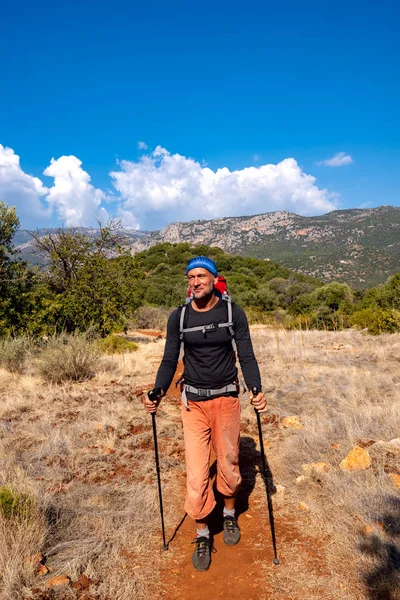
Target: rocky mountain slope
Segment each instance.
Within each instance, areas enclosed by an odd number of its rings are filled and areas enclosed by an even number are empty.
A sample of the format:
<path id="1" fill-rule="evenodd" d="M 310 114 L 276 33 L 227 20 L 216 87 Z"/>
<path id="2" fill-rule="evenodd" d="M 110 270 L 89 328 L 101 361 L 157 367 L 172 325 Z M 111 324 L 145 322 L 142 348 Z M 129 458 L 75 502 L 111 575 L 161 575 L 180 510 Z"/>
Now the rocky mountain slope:
<path id="1" fill-rule="evenodd" d="M 156 231 L 132 242 L 132 248 L 135 252 L 146 249 L 160 242 L 187 242 L 200 244 L 215 245 L 233 254 L 274 260 L 290 268 L 316 277 L 327 282 L 335 280 L 344 281 L 355 287 L 369 287 L 383 282 L 392 274 L 400 270 L 400 207 L 381 206 L 373 209 L 351 209 L 336 211 L 317 217 L 304 217 L 288 212 L 276 212 L 246 217 L 233 217 L 171 224 L 161 231 Z"/>
<path id="2" fill-rule="evenodd" d="M 163 242 L 177 243 L 186 241 L 191 243 L 213 245 L 233 254 L 277 261 L 287 267 L 329 282 L 334 280 L 347 282 L 354 287 L 366 288 L 382 283 L 391 275 L 400 270 L 400 207 L 383 206 L 372 209 L 353 209 L 341 210 L 314 217 L 304 217 L 288 212 L 275 212 L 252 216 L 220 218 L 206 221 L 178 222 L 169 225 L 161 231 L 146 232 L 126 230 L 128 242 L 134 253 Z M 17 234 L 15 241 L 22 257 L 34 262 L 31 238 L 27 232 L 22 231 Z M 95 230 L 81 229 L 94 236 Z M 51 230 L 42 230 L 44 235 Z"/>

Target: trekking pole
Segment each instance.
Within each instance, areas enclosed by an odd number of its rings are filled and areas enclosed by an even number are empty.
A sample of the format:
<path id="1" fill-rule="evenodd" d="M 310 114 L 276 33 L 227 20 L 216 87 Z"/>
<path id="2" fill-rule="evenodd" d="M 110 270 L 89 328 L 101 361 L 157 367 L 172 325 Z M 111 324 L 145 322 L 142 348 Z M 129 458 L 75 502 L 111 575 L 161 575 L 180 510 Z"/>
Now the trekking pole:
<path id="1" fill-rule="evenodd" d="M 254 409 L 257 419 L 259 437 L 260 443 L 262 463 L 262 477 L 263 477 L 266 489 L 268 509 L 270 525 L 274 554 L 274 558 L 273 563 L 276 565 L 280 564 L 280 561 L 277 556 L 277 552 L 275 530 L 274 522 L 273 509 L 270 492 L 269 485 L 267 477 L 267 470 L 265 454 L 263 441 L 261 421 L 260 414 L 256 408 Z M 252 390 L 253 397 L 257 396 L 259 392 L 258 388 L 254 387 Z"/>
<path id="2" fill-rule="evenodd" d="M 152 420 L 153 434 L 155 454 L 156 466 L 158 485 L 158 489 L 160 509 L 163 543 L 162 550 L 168 550 L 168 546 L 166 542 L 163 509 L 162 495 L 161 484 L 160 471 L 158 451 L 157 436 L 156 426 L 155 413 L 151 413 Z M 155 388 L 148 392 L 148 397 L 151 402 L 156 402 L 161 392 L 161 388 Z"/>

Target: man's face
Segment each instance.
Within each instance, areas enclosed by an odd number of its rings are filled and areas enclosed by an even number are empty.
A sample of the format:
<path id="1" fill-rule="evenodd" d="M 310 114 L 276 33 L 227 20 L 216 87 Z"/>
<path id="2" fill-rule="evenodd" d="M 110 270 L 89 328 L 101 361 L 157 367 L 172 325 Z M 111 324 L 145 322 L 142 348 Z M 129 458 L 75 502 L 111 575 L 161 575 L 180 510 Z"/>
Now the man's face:
<path id="1" fill-rule="evenodd" d="M 200 299 L 212 293 L 214 289 L 217 279 L 211 272 L 204 268 L 194 268 L 187 273 L 188 280 L 189 286 L 192 292 L 195 299 Z"/>

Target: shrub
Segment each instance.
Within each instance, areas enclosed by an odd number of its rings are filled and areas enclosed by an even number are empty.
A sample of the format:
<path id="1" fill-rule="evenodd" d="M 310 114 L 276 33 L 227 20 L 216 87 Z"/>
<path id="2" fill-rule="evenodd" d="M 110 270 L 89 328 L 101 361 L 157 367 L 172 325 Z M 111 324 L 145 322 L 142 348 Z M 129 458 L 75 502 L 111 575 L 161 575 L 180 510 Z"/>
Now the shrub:
<path id="1" fill-rule="evenodd" d="M 386 310 L 375 307 L 369 307 L 356 311 L 353 315 L 349 317 L 350 324 L 361 329 L 367 329 L 370 334 L 375 335 L 379 334 L 383 332 L 394 333 L 400 331 L 400 311 L 394 310 Z"/>
<path id="2" fill-rule="evenodd" d="M 35 510 L 35 502 L 28 494 L 14 491 L 10 486 L 4 486 L 0 488 L 0 513 L 6 518 L 28 519 L 32 518 Z"/>
<path id="3" fill-rule="evenodd" d="M 31 343 L 28 337 L 21 336 L 16 338 L 7 338 L 0 341 L 0 365 L 12 372 L 22 373 L 24 371 L 26 359 L 31 349 Z"/>
<path id="4" fill-rule="evenodd" d="M 46 380 L 56 383 L 69 380 L 74 381 L 81 381 L 91 378 L 94 374 L 94 368 L 100 354 L 99 348 L 97 344 L 82 334 L 75 333 L 71 335 L 63 334 L 50 338 L 38 359 L 38 371 Z"/>
<path id="5" fill-rule="evenodd" d="M 115 354 L 135 351 L 138 349 L 138 345 L 134 342 L 129 340 L 124 337 L 117 335 L 110 335 L 98 341 L 98 345 L 101 351 L 102 352 L 108 354 Z"/>
<path id="6" fill-rule="evenodd" d="M 152 329 L 165 330 L 169 316 L 173 310 L 163 307 L 141 306 L 136 312 L 132 321 L 132 326 L 139 329 Z"/>
<path id="7" fill-rule="evenodd" d="M 269 325 L 273 323 L 274 318 L 272 313 L 264 312 L 257 307 L 251 306 L 245 310 L 248 321 L 250 325 L 257 324 L 269 324 Z"/>
<path id="8" fill-rule="evenodd" d="M 331 309 L 331 311 L 337 311 L 342 304 L 343 301 L 351 302 L 353 298 L 351 288 L 345 283 L 333 282 L 320 287 L 314 292 L 318 301 L 318 304 L 325 306 Z"/>
<path id="9" fill-rule="evenodd" d="M 313 314 L 299 314 L 294 317 L 290 320 L 285 321 L 285 328 L 289 330 L 309 330 L 311 327 L 311 323 L 313 319 Z"/>
<path id="10" fill-rule="evenodd" d="M 329 306 L 323 305 L 318 307 L 316 311 L 312 313 L 312 317 L 310 323 L 310 327 L 314 329 L 335 331 L 343 328 L 343 319 L 341 319 L 338 311 L 333 311 Z"/>

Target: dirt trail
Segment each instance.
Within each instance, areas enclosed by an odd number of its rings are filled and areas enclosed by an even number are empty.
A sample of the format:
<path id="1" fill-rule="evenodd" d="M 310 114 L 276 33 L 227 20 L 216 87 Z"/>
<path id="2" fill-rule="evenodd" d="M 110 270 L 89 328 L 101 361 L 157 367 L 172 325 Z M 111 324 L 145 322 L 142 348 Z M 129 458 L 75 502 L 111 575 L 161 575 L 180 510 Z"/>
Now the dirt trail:
<path id="1" fill-rule="evenodd" d="M 271 568 L 279 568 L 272 565 L 273 553 L 265 510 L 256 507 L 250 506 L 248 510 L 239 517 L 242 539 L 236 547 L 228 547 L 223 543 L 221 526 L 213 527 L 214 532 L 218 531 L 214 539 L 215 551 L 212 556 L 212 563 L 208 572 L 198 572 L 192 567 L 191 558 L 193 547 L 191 543 L 194 538 L 194 528 L 192 520 L 187 517 L 170 546 L 170 551 L 174 556 L 172 560 L 173 565 L 166 574 L 166 589 L 162 596 L 171 600 L 179 599 L 192 600 L 199 598 L 224 598 L 228 597 L 232 600 L 242 600 L 245 594 L 247 600 L 259 600 L 265 592 L 265 582 L 260 574 L 259 563 L 266 563 L 271 564 Z M 280 525 L 277 528 L 277 533 L 280 537 L 284 533 Z"/>
<path id="2" fill-rule="evenodd" d="M 265 577 L 260 571 L 260 564 L 267 564 L 271 566 L 271 571 L 281 567 L 273 565 L 274 558 L 268 513 L 267 500 L 260 473 L 256 474 L 253 463 L 249 465 L 243 455 L 248 449 L 250 438 L 242 435 L 241 442 L 241 470 L 243 478 L 243 486 L 237 501 L 237 509 L 242 536 L 238 545 L 233 547 L 226 546 L 223 541 L 223 536 L 221 515 L 223 504 L 216 491 L 217 505 L 210 519 L 210 528 L 214 535 L 214 548 L 210 569 L 206 572 L 198 572 L 192 567 L 191 556 L 194 548 L 192 544 L 195 536 L 194 522 L 184 511 L 185 484 L 181 484 L 174 499 L 176 504 L 177 524 L 175 530 L 167 531 L 167 540 L 171 540 L 168 551 L 165 555 L 167 564 L 161 577 L 165 588 L 159 592 L 160 596 L 169 600 L 194 600 L 200 598 L 225 598 L 229 596 L 230 600 L 255 600 L 259 600 L 266 595 Z M 173 383 L 164 401 L 179 407 L 180 395 Z M 286 526 L 277 519 L 275 525 L 277 538 L 281 540 L 291 535 Z M 183 365 L 179 364 L 174 380 L 176 381 L 183 369 Z M 211 473 L 216 469 L 215 457 L 211 456 Z M 278 511 L 274 510 L 275 520 Z M 282 556 L 282 565 L 286 561 Z M 256 488 L 256 477 L 259 481 Z"/>

